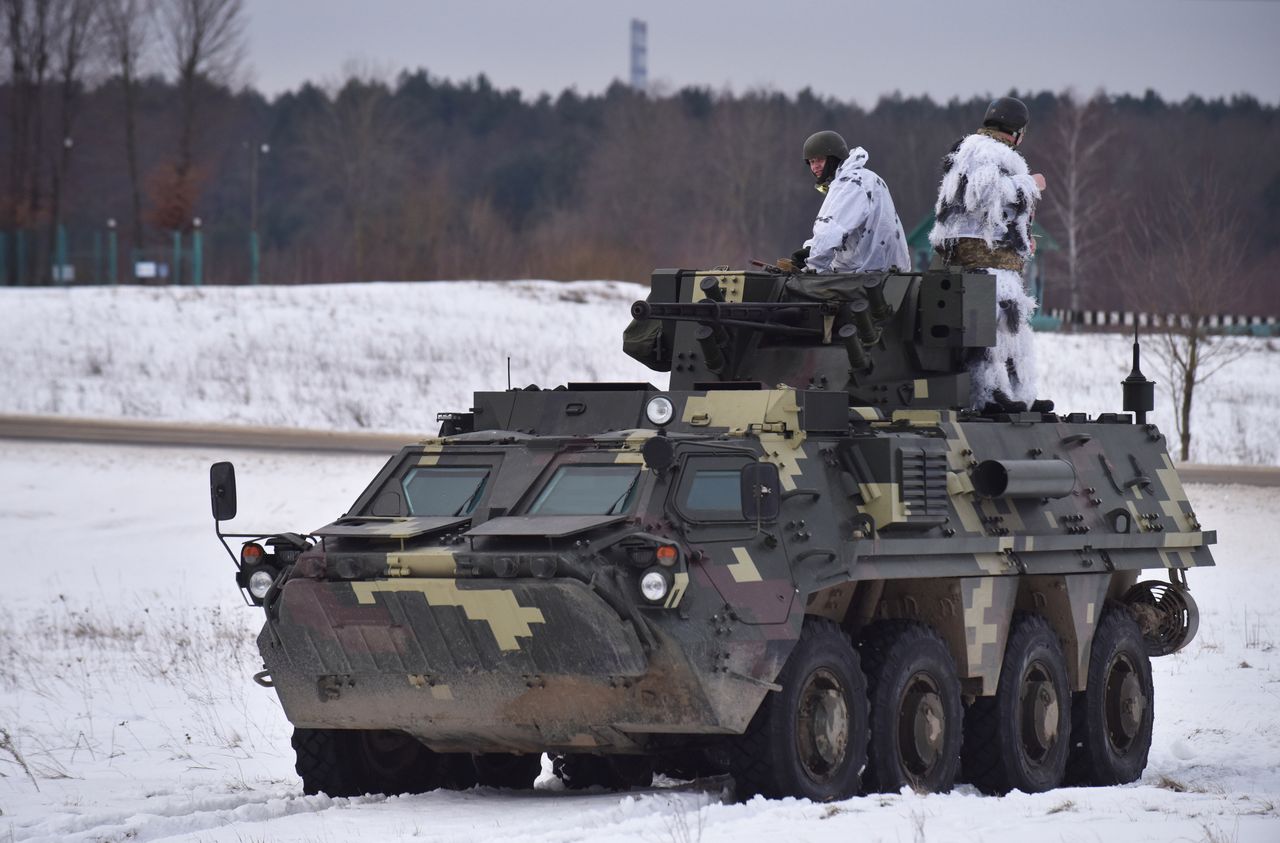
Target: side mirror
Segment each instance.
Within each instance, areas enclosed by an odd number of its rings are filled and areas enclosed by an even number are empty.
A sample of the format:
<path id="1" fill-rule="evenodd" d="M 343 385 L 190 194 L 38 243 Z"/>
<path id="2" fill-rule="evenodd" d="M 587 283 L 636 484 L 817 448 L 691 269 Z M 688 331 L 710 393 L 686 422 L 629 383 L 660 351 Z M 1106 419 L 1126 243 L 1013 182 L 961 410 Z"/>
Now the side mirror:
<path id="1" fill-rule="evenodd" d="M 234 467 L 231 462 L 219 462 L 212 465 L 210 469 L 210 486 L 212 513 L 215 521 L 224 521 L 233 519 L 236 515 L 237 509 L 236 486 Z"/>
<path id="2" fill-rule="evenodd" d="M 781 501 L 780 479 L 777 466 L 771 463 L 755 462 L 744 467 L 741 474 L 741 496 L 744 518 L 753 521 L 773 521 L 778 517 Z"/>

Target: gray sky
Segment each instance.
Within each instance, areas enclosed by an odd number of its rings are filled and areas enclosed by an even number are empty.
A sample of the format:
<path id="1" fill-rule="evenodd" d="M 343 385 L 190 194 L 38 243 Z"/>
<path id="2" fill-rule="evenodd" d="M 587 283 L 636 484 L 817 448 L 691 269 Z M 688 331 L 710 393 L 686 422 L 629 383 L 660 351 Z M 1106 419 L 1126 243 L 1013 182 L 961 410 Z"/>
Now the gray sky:
<path id="1" fill-rule="evenodd" d="M 763 87 L 791 94 L 808 85 L 820 94 L 869 106 L 883 93 L 927 94 L 938 100 L 1031 89 L 1143 93 L 1148 87 L 1171 99 L 1250 93 L 1266 103 L 1280 103 L 1280 0 L 898 0 L 879 2 L 780 0 L 489 0 L 247 0 L 251 83 L 271 96 L 309 81 L 335 81 L 353 64 L 392 77 L 402 69 L 426 68 L 432 75 L 460 81 L 484 72 L 498 88 L 518 88 L 528 97 L 572 87 L 592 94 L 629 75 L 629 20 L 635 16 L 648 23 L 649 77 L 663 91 L 695 84 L 738 92 Z"/>

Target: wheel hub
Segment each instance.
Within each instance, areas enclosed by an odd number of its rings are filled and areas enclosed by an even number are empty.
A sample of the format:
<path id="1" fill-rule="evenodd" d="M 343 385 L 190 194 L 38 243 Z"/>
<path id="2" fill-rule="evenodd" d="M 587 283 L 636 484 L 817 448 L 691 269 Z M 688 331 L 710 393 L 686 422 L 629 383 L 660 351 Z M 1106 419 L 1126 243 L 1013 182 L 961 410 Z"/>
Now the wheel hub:
<path id="1" fill-rule="evenodd" d="M 1057 741 L 1060 711 L 1058 695 L 1046 671 L 1037 663 L 1032 666 L 1024 679 L 1021 698 L 1023 743 L 1029 757 L 1038 761 L 1048 754 Z"/>
<path id="2" fill-rule="evenodd" d="M 913 725 L 912 732 L 913 740 L 912 745 L 916 756 L 925 766 L 929 766 L 937 759 L 942 743 L 944 719 L 941 700 L 935 692 L 912 693 L 907 699 L 909 715 Z"/>
<path id="3" fill-rule="evenodd" d="M 812 675 L 801 694 L 797 735 L 802 763 L 812 778 L 821 779 L 830 775 L 843 761 L 847 753 L 849 733 L 849 714 L 843 691 L 836 677 L 829 671 L 821 670 Z"/>
<path id="4" fill-rule="evenodd" d="M 926 777 L 941 758 L 946 738 L 947 722 L 942 696 L 934 678 L 924 672 L 913 675 L 906 684 L 898 710 L 898 745 L 904 767 L 913 775 L 921 778 Z"/>
<path id="5" fill-rule="evenodd" d="M 1148 703 L 1136 670 L 1126 656 L 1120 655 L 1112 666 L 1106 686 L 1106 712 L 1108 727 L 1108 735 L 1113 745 L 1122 750 L 1127 748 L 1140 732 Z"/>

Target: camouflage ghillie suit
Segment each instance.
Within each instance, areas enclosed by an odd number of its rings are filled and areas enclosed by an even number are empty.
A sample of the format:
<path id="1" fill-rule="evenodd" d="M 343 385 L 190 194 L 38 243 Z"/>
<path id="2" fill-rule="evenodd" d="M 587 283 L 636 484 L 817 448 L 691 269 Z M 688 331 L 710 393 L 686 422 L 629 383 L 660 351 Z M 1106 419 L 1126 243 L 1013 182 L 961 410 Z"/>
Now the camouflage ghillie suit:
<path id="1" fill-rule="evenodd" d="M 803 244 L 809 251 L 805 265 L 808 270 L 819 273 L 835 273 L 881 271 L 894 267 L 909 271 L 911 263 L 905 235 L 887 186 L 879 176 L 864 167 L 869 157 L 864 148 L 855 147 L 837 169 L 814 223 L 813 236 Z"/>
<path id="2" fill-rule="evenodd" d="M 984 349 L 970 361 L 971 389 L 970 406 L 979 410 L 993 403 L 1011 406 L 1019 402 L 1029 405 L 1035 400 L 1035 363 L 1029 319 L 1038 305 L 1026 292 L 1021 273 L 1033 250 L 1030 230 L 1034 207 L 1041 194 L 1024 160 L 998 132 L 984 129 L 961 140 L 944 159 L 942 179 L 935 208 L 936 222 L 929 239 L 945 263 L 973 271 L 985 271 L 997 276 L 997 338 L 995 348 Z"/>

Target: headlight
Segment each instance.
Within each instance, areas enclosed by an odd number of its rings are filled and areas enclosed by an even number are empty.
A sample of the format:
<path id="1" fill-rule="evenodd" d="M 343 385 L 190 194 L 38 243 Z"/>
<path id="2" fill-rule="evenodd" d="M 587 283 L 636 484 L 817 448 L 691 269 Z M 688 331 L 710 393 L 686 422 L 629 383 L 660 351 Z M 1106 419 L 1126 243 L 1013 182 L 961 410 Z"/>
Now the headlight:
<path id="1" fill-rule="evenodd" d="M 644 597 L 651 602 L 659 602 L 665 598 L 669 590 L 669 581 L 664 573 L 656 569 L 645 572 L 640 581 L 640 589 Z"/>
<path id="2" fill-rule="evenodd" d="M 266 567 L 262 567 L 255 570 L 249 575 L 247 587 L 250 593 L 256 600 L 261 601 L 265 598 L 276 577 L 276 570 Z"/>
<path id="3" fill-rule="evenodd" d="M 664 426 L 672 420 L 674 413 L 674 408 L 670 399 L 665 396 L 656 396 L 647 402 L 645 410 L 646 416 L 649 422 L 657 426 Z"/>

